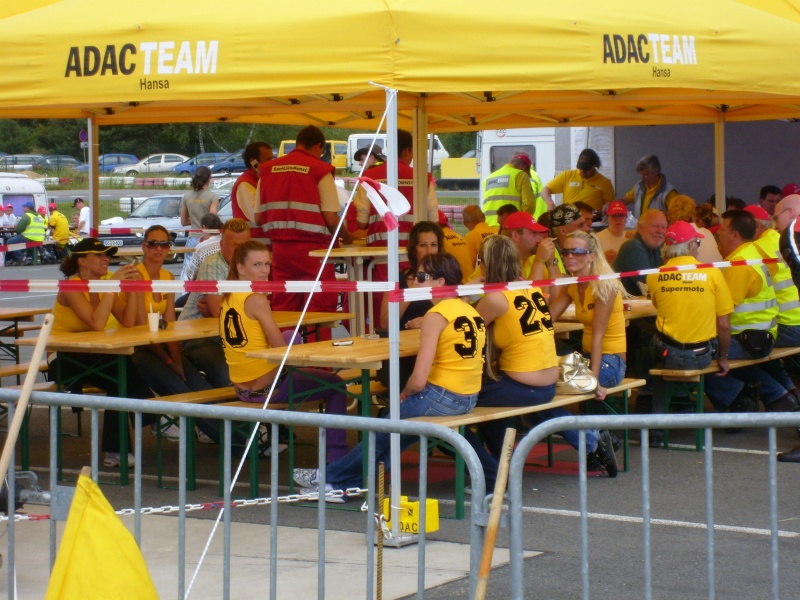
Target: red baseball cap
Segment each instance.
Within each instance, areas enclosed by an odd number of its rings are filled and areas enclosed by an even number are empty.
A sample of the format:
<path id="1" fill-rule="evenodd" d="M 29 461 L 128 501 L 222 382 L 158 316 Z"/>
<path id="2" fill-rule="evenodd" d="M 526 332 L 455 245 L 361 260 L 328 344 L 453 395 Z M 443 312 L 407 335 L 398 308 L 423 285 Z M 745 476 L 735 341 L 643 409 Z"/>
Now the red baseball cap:
<path id="1" fill-rule="evenodd" d="M 536 233 L 549 233 L 549 229 L 538 223 L 529 213 L 522 211 L 517 211 L 506 218 L 503 224 L 503 228 L 507 230 L 518 229 L 522 228 L 527 229 Z"/>
<path id="2" fill-rule="evenodd" d="M 781 193 L 781 198 L 785 198 L 787 196 L 800 193 L 800 185 L 793 183 L 789 183 L 782 188 Z"/>
<path id="3" fill-rule="evenodd" d="M 49 210 L 54 211 L 52 210 L 57 210 L 57 204 L 55 203 L 50 203 L 49 206 Z"/>
<path id="4" fill-rule="evenodd" d="M 748 205 L 743 209 L 747 212 L 753 215 L 754 218 L 758 220 L 770 221 L 771 217 L 764 208 L 759 205 Z"/>
<path id="5" fill-rule="evenodd" d="M 608 216 L 617 215 L 626 215 L 627 217 L 628 211 L 626 205 L 620 201 L 612 201 L 608 206 L 606 212 Z"/>
<path id="6" fill-rule="evenodd" d="M 665 243 L 668 245 L 674 245 L 688 242 L 693 239 L 704 238 L 705 236 L 694 229 L 694 228 L 690 223 L 683 221 L 674 221 L 667 229 L 665 235 Z"/>
<path id="7" fill-rule="evenodd" d="M 47 214 L 47 210 L 44 206 L 40 206 L 37 210 L 38 210 L 39 214 L 44 216 L 45 215 Z"/>
<path id="8" fill-rule="evenodd" d="M 449 222 L 448 218 L 445 213 L 441 210 L 438 210 L 438 224 L 442 226 L 448 226 L 449 228 Z"/>
<path id="9" fill-rule="evenodd" d="M 521 162 L 526 165 L 527 169 L 532 167 L 532 163 L 531 159 L 527 153 L 523 152 L 519 152 L 514 155 L 513 159 L 519 160 Z"/>

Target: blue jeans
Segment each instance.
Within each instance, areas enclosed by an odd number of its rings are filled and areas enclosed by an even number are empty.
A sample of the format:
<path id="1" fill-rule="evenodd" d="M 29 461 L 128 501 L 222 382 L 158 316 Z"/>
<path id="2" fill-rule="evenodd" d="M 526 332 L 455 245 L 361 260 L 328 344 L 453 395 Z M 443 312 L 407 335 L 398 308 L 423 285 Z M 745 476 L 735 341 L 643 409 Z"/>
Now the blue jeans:
<path id="1" fill-rule="evenodd" d="M 472 410 L 476 403 L 478 394 L 466 395 L 457 394 L 442 387 L 427 383 L 423 390 L 418 393 L 408 397 L 400 403 L 400 419 L 406 419 L 421 416 L 448 416 L 464 414 Z M 327 466 L 327 482 L 336 488 L 359 487 L 363 485 L 362 466 L 362 443 L 360 442 L 345 456 Z M 376 465 L 382 461 L 390 469 L 390 433 L 377 433 L 375 442 L 376 454 Z M 400 436 L 401 451 L 419 441 L 418 436 Z"/>
<path id="2" fill-rule="evenodd" d="M 32 257 L 31 249 L 24 249 L 7 252 L 6 260 L 11 260 L 21 262 L 24 258 L 28 257 L 28 258 Z M 10 238 L 4 243 L 8 244 L 27 243 L 33 241 L 23 236 L 18 234 Z"/>
<path id="3" fill-rule="evenodd" d="M 280 404 L 289 404 L 289 385 L 291 380 L 294 394 L 299 394 L 320 388 L 316 393 L 302 399 L 298 402 L 325 400 L 325 414 L 345 415 L 347 410 L 347 401 L 345 393 L 341 389 L 342 378 L 332 372 L 319 369 L 305 368 L 292 371 L 294 375 L 292 379 L 286 377 L 277 388 L 276 392 L 271 401 Z M 327 461 L 330 462 L 341 459 L 347 452 L 346 431 L 342 429 L 327 429 L 326 438 Z M 245 402 L 263 404 L 266 398 L 265 393 L 250 392 L 248 393 L 236 388 L 239 399 Z M 338 385 L 338 387 L 323 387 L 319 379 L 330 385 Z M 317 379 L 310 378 L 304 375 L 309 375 Z"/>
<path id="4" fill-rule="evenodd" d="M 655 364 L 660 368 L 682 370 L 702 369 L 708 366 L 716 352 L 716 343 L 709 342 L 705 348 L 693 349 L 681 349 L 670 345 L 657 335 L 652 338 L 650 345 L 650 351 L 655 360 Z M 665 401 L 665 384 L 662 377 L 653 377 L 653 391 L 652 414 L 660 414 L 666 412 Z"/>
<path id="5" fill-rule="evenodd" d="M 784 396 L 787 392 L 786 388 L 764 369 L 762 365 L 753 365 L 732 370 L 724 377 L 713 375 L 705 376 L 705 391 L 717 410 L 723 410 L 732 404 L 743 388 L 746 382 L 758 382 L 761 386 L 761 398 L 765 406 Z M 757 358 L 748 354 L 741 344 L 737 336 L 732 336 L 728 355 L 730 360 Z"/>
<path id="6" fill-rule="evenodd" d="M 182 271 L 181 274 L 181 279 L 186 280 L 188 267 L 191 262 L 194 253 L 188 253 L 188 252 L 183 255 Z M 202 239 L 198 236 L 187 238 L 186 245 L 187 248 L 191 248 L 196 247 Z"/>
<path id="7" fill-rule="evenodd" d="M 795 347 L 800 346 L 800 325 L 786 325 L 778 324 L 777 334 L 777 338 L 775 342 L 775 347 Z"/>
<path id="8" fill-rule="evenodd" d="M 530 386 L 516 381 L 502 374 L 497 382 L 485 378 L 477 403 L 480 406 L 505 407 L 536 406 L 548 403 L 554 398 L 556 390 L 555 384 L 544 386 Z M 505 430 L 512 425 L 513 419 L 502 419 L 481 423 L 477 426 L 485 441 L 486 447 L 481 444 L 471 430 L 465 430 L 465 438 L 476 452 L 483 466 L 488 489 L 492 489 L 496 476 Z M 565 407 L 556 407 L 526 415 L 526 420 L 535 426 L 555 418 L 573 415 Z M 599 437 L 599 430 L 586 430 L 586 444 L 587 452 L 596 451 Z M 570 445 L 577 449 L 579 441 L 579 433 L 575 430 L 567 430 L 559 433 Z"/>
<path id="9" fill-rule="evenodd" d="M 601 364 L 598 379 L 599 385 L 606 388 L 615 386 L 620 384 L 624 378 L 626 371 L 626 363 L 621 357 L 615 354 L 601 354 Z M 590 353 L 585 352 L 581 353 L 587 358 L 590 358 Z"/>
<path id="10" fill-rule="evenodd" d="M 195 367 L 204 374 L 208 382 L 215 388 L 231 386 L 231 382 L 228 367 L 220 338 L 216 336 L 214 337 L 184 341 L 181 345 L 183 352 Z"/>

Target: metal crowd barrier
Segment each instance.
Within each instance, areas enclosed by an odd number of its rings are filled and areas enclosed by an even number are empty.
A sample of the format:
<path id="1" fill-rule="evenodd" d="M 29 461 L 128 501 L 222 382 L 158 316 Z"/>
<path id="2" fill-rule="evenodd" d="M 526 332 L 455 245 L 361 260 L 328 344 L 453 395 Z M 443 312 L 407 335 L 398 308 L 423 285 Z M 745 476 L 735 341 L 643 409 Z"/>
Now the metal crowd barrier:
<path id="1" fill-rule="evenodd" d="M 50 406 L 49 484 L 51 500 L 60 498 L 61 507 L 51 507 L 49 549 L 51 569 L 56 557 L 57 520 L 65 520 L 70 492 L 57 483 L 57 435 L 58 411 L 63 407 L 81 407 L 91 412 L 91 462 L 92 478 L 97 481 L 99 461 L 99 409 L 106 409 L 134 413 L 134 432 L 130 450 L 135 454 L 134 483 L 134 536 L 140 547 L 142 542 L 142 413 L 180 416 L 179 465 L 179 481 L 177 507 L 179 522 L 177 598 L 184 598 L 187 590 L 185 523 L 187 510 L 186 485 L 187 463 L 187 417 L 224 420 L 224 496 L 221 506 L 231 506 L 231 422 L 271 423 L 273 451 L 277 455 L 278 425 L 289 425 L 319 428 L 319 464 L 324 470 L 326 449 L 324 428 L 342 428 L 366 432 L 369 457 L 366 523 L 366 574 L 367 598 L 374 598 L 375 560 L 375 514 L 380 511 L 376 504 L 375 433 L 380 432 L 419 436 L 421 448 L 426 448 L 429 437 L 447 442 L 462 455 L 471 478 L 473 491 L 470 532 L 470 598 L 474 595 L 487 517 L 482 511 L 485 489 L 483 469 L 476 455 L 464 438 L 452 430 L 437 425 L 405 421 L 312 413 L 169 403 L 164 402 L 71 394 L 36 392 L 31 395 L 31 404 Z M 426 537 L 424 527 L 428 469 L 427 452 L 421 451 L 419 468 L 420 532 L 418 539 L 418 597 L 424 597 Z M 14 502 L 9 502 L 7 551 L 3 565 L 8 572 L 8 598 L 15 598 L 14 582 L 15 562 L 15 517 Z M 325 598 L 325 555 L 326 501 L 318 502 L 318 598 Z M 231 571 L 231 510 L 225 510 L 223 516 L 223 598 L 230 599 Z M 271 526 L 270 531 L 270 599 L 277 599 L 278 526 Z M 279 461 L 272 460 L 269 498 L 270 524 L 277 524 L 279 500 L 278 487 Z M 0 402 L 7 403 L 9 424 L 13 419 L 15 404 L 21 393 L 17 390 L 0 390 Z M 15 498 L 15 477 L 8 477 L 9 498 Z"/>
<path id="2" fill-rule="evenodd" d="M 523 553 L 523 507 L 522 503 L 523 471 L 527 457 L 535 445 L 550 435 L 565 430 L 579 430 L 579 449 L 580 465 L 578 481 L 580 506 L 581 556 L 581 598 L 587 600 L 590 596 L 589 573 L 589 514 L 587 510 L 586 429 L 640 429 L 642 440 L 648 440 L 648 431 L 652 429 L 686 429 L 705 428 L 705 447 L 703 456 L 705 476 L 706 562 L 707 598 L 712 599 L 716 597 L 715 556 L 715 529 L 723 527 L 715 524 L 714 511 L 714 489 L 713 430 L 721 428 L 768 428 L 769 499 L 771 590 L 771 597 L 775 600 L 780 598 L 777 489 L 776 427 L 800 427 L 800 413 L 750 413 L 746 414 L 725 414 L 565 417 L 551 420 L 532 429 L 519 443 L 512 456 L 508 480 L 509 506 L 511 599 L 518 600 L 542 596 L 531 583 L 536 577 L 525 580 Z M 643 590 L 640 594 L 628 587 L 616 591 L 628 597 L 642 597 L 649 600 L 653 597 L 652 580 L 651 515 L 650 464 L 649 445 L 643 442 L 641 448 L 641 469 L 643 568 Z M 565 597 L 574 597 L 565 591 Z M 790 597 L 797 591 L 793 587 Z"/>

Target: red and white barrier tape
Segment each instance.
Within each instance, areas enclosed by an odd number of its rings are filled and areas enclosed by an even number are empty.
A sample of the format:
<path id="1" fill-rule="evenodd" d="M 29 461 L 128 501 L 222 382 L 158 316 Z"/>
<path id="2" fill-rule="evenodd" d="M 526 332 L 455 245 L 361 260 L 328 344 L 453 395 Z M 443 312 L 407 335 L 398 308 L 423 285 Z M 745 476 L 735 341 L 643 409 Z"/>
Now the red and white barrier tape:
<path id="1" fill-rule="evenodd" d="M 720 268 L 778 263 L 778 258 L 745 260 L 671 266 L 603 275 L 598 275 L 531 281 L 487 284 L 483 283 L 433 288 L 421 288 L 397 289 L 386 282 L 356 281 L 335 281 L 318 283 L 310 281 L 274 281 L 262 282 L 240 281 L 185 281 L 179 280 L 163 281 L 73 280 L 0 280 L 0 292 L 148 292 L 171 293 L 197 292 L 204 293 L 259 292 L 277 292 L 298 293 L 321 292 L 388 292 L 390 301 L 398 302 L 473 295 L 499 291 L 567 285 L 598 280 L 645 275 L 656 273 L 669 273 L 714 267 Z"/>
<path id="2" fill-rule="evenodd" d="M 39 247 L 39 246 L 56 244 L 57 242 L 54 240 L 49 240 L 42 242 L 32 242 L 16 243 L 8 245 L 0 245 L 0 252 L 4 252 L 22 250 L 30 248 Z"/>

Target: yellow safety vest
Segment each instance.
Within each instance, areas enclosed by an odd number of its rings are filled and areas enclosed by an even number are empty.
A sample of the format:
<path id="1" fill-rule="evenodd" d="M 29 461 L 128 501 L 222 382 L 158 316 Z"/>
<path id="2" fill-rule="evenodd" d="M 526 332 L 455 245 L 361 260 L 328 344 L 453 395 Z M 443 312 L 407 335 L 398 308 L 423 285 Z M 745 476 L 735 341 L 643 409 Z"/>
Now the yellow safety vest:
<path id="1" fill-rule="evenodd" d="M 28 225 L 22 233 L 22 236 L 34 242 L 43 242 L 46 234 L 46 228 L 44 219 L 41 215 L 29 213 L 30 220 Z"/>
<path id="2" fill-rule="evenodd" d="M 772 277 L 773 287 L 777 300 L 779 310 L 777 320 L 780 325 L 800 326 L 800 296 L 797 288 L 792 279 L 790 269 L 780 254 L 779 247 L 780 234 L 775 229 L 769 229 L 754 243 L 766 258 L 779 258 L 777 273 Z"/>
<path id="3" fill-rule="evenodd" d="M 520 170 L 507 164 L 488 176 L 484 183 L 483 205 L 482 209 L 486 217 L 486 223 L 492 226 L 498 226 L 497 210 L 507 204 L 511 204 L 521 211 L 521 197 L 515 186 L 515 179 Z"/>
<path id="4" fill-rule="evenodd" d="M 741 304 L 735 307 L 730 319 L 732 333 L 737 334 L 747 329 L 754 329 L 770 331 L 776 338 L 777 330 L 778 305 L 770 274 L 765 264 L 751 266 L 759 275 L 762 281 L 761 289 L 757 296 L 745 298 Z M 748 244 L 731 260 L 742 260 L 763 259 L 762 255 L 755 244 Z"/>

